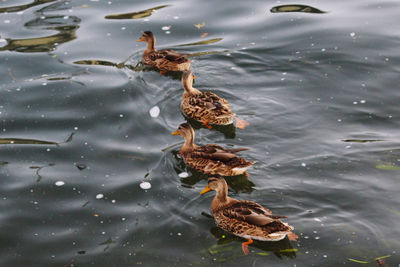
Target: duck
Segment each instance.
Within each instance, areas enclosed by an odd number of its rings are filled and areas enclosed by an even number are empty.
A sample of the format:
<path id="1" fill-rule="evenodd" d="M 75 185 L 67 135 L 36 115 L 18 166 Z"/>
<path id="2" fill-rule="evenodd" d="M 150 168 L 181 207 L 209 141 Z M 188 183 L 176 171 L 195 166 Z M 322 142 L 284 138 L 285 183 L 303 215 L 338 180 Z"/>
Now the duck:
<path id="1" fill-rule="evenodd" d="M 156 40 L 154 34 L 150 31 L 144 31 L 141 37 L 136 41 L 141 42 L 146 42 L 147 46 L 142 56 L 142 60 L 143 64 L 148 65 L 155 67 L 159 69 L 161 74 L 165 74 L 169 71 L 184 71 L 189 70 L 192 61 L 186 58 L 184 54 L 179 53 L 173 50 L 156 50 L 155 46 Z"/>
<path id="2" fill-rule="evenodd" d="M 189 118 L 202 122 L 202 124 L 208 128 L 213 128 L 210 124 L 221 125 L 228 125 L 232 124 L 234 119 L 236 120 L 236 127 L 242 129 L 243 129 L 250 124 L 248 122 L 240 119 L 233 113 L 227 100 L 211 92 L 203 92 L 193 87 L 193 81 L 195 77 L 190 69 L 182 73 L 182 84 L 184 91 L 182 96 L 181 107 L 182 112 Z"/>
<path id="3" fill-rule="evenodd" d="M 180 155 L 183 159 L 185 163 L 196 170 L 204 173 L 210 175 L 233 176 L 245 174 L 247 177 L 247 169 L 255 163 L 252 161 L 248 161 L 235 154 L 238 152 L 248 150 L 248 148 L 242 148 L 228 149 L 215 144 L 209 144 L 202 146 L 194 145 L 195 133 L 192 127 L 187 123 L 182 123 L 172 135 L 180 135 L 184 138 L 184 142 L 180 150 Z"/>
<path id="4" fill-rule="evenodd" d="M 249 254 L 248 245 L 252 244 L 253 240 L 266 241 L 279 241 L 288 236 L 289 240 L 296 241 L 298 236 L 292 232 L 295 228 L 279 219 L 288 217 L 273 214 L 270 210 L 255 202 L 248 200 L 238 200 L 228 196 L 228 186 L 226 180 L 221 177 L 209 177 L 207 186 L 199 193 L 202 195 L 212 190 L 217 192 L 211 203 L 211 212 L 214 218 L 216 225 L 226 231 L 234 235 L 247 239 L 247 241 L 242 243 L 242 250 L 245 255 Z"/>

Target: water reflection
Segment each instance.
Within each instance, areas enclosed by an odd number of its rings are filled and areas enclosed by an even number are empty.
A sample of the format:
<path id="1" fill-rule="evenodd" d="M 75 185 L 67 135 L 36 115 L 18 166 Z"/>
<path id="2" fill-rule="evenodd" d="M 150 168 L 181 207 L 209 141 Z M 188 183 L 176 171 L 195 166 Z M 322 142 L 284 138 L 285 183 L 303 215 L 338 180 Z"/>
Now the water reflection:
<path id="1" fill-rule="evenodd" d="M 28 4 L 20 5 L 16 6 L 12 6 L 1 8 L 0 9 L 0 13 L 9 13 L 22 11 L 32 7 L 35 6 L 56 1 L 57 0 L 34 0 L 34 1 Z"/>
<path id="2" fill-rule="evenodd" d="M 233 123 L 232 124 L 226 125 L 212 125 L 211 129 L 209 130 L 213 131 L 217 131 L 223 133 L 225 138 L 232 139 L 234 139 L 236 135 L 236 128 Z M 197 130 L 201 128 L 206 128 L 208 129 L 203 123 L 188 117 L 183 113 L 182 114 L 190 125 L 192 126 L 194 130 Z"/>
<path id="3" fill-rule="evenodd" d="M 221 262 L 230 261 L 235 258 L 240 256 L 244 256 L 241 248 L 241 244 L 244 240 L 244 239 L 231 234 L 225 231 L 218 227 L 215 226 L 210 229 L 211 234 L 217 239 L 217 243 L 209 248 L 208 248 L 207 252 L 217 259 L 217 261 Z M 276 257 L 281 259 L 284 257 L 292 258 L 296 258 L 296 251 L 298 250 L 293 248 L 288 238 L 275 242 L 265 242 L 254 240 L 254 242 L 249 248 L 250 252 L 252 247 L 259 249 L 266 252 L 255 252 L 256 255 L 263 256 L 269 256 L 271 251 Z"/>
<path id="4" fill-rule="evenodd" d="M 48 141 L 44 140 L 32 139 L 12 138 L 0 138 L 0 145 L 5 144 L 26 144 L 31 145 L 35 144 L 40 145 L 57 145 L 65 143 L 71 142 L 73 137 L 74 133 L 71 133 L 65 141 L 61 142 Z"/>
<path id="5" fill-rule="evenodd" d="M 162 6 L 158 6 L 148 9 L 137 12 L 125 13 L 121 14 L 109 15 L 105 16 L 106 19 L 137 19 L 144 18 L 150 16 L 156 10 L 164 8 L 170 5 L 160 5 Z"/>
<path id="6" fill-rule="evenodd" d="M 0 51 L 7 51 L 5 50 L 20 52 L 46 52 L 53 51 L 59 45 L 70 41 L 76 39 L 76 32 L 79 27 L 80 19 L 74 16 L 68 16 L 66 19 L 65 16 L 57 15 L 59 16 L 50 16 L 43 18 L 45 19 L 39 18 L 28 22 L 24 25 L 29 28 L 41 28 L 45 30 L 55 30 L 59 32 L 59 33 L 53 35 L 34 38 L 19 39 L 15 39 L 5 38 L 7 45 L 0 47 Z"/>
<path id="7" fill-rule="evenodd" d="M 293 4 L 291 5 L 282 5 L 271 8 L 270 12 L 271 11 L 273 13 L 292 12 L 296 12 L 315 13 L 326 13 L 326 12 L 316 8 L 310 6 L 304 5 Z"/>

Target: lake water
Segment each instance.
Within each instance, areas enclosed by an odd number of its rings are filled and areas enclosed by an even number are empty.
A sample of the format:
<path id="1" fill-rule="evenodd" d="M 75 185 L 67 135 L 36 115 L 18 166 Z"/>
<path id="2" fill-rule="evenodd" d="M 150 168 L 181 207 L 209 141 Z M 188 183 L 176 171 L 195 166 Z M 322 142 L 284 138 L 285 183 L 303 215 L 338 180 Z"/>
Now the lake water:
<path id="1" fill-rule="evenodd" d="M 400 264 L 400 134 L 399 87 L 400 55 L 399 2 L 394 0 L 322 1 L 178 1 L 81 0 L 71 1 L 39 0 L 3 0 L 0 4 L 0 232 L 0 266 L 341 266 L 379 266 L 375 259 L 382 257 L 388 267 Z M 178 155 L 181 138 L 170 135 L 184 119 L 179 108 L 182 91 L 179 75 L 164 76 L 139 64 L 145 44 L 136 42 L 144 30 L 154 31 L 158 47 L 194 53 L 192 67 L 196 75 L 195 88 L 212 91 L 226 98 L 237 115 L 251 124 L 245 129 L 196 129 L 196 142 L 249 147 L 240 155 L 257 163 L 249 171 L 249 176 L 229 179 L 231 197 L 256 201 L 270 208 L 274 213 L 285 215 L 299 237 L 297 243 L 284 240 L 276 243 L 254 242 L 247 257 L 241 251 L 241 239 L 224 232 L 215 226 L 209 210 L 214 193 L 199 196 L 208 178 L 186 167 Z M 313 8 L 299 8 L 298 12 L 282 12 L 295 7 L 274 7 L 294 4 L 308 5 L 326 13 L 313 13 Z M 151 183 L 151 189 L 143 190 L 139 185 L 144 181 Z"/>

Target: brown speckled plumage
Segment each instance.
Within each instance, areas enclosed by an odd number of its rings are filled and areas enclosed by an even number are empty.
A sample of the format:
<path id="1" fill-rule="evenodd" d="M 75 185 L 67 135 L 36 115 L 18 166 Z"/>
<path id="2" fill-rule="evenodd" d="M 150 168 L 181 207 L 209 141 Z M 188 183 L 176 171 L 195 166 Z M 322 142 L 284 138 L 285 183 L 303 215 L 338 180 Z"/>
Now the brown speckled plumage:
<path id="1" fill-rule="evenodd" d="M 227 100 L 211 92 L 202 92 L 192 86 L 193 82 L 193 76 L 191 70 L 184 72 L 182 79 L 182 83 L 184 90 L 183 97 L 182 95 L 181 109 L 188 117 L 193 119 L 211 124 L 227 125 L 233 123 L 234 114 L 231 110 L 230 106 Z"/>
<path id="2" fill-rule="evenodd" d="M 138 41 L 143 41 L 147 42 L 147 47 L 143 54 L 142 59 L 143 64 L 149 65 L 157 68 L 161 71 L 185 71 L 190 69 L 191 60 L 187 59 L 185 55 L 172 50 L 163 50 L 157 51 L 155 48 L 155 42 L 156 42 L 154 34 L 150 31 L 146 31 Z"/>
<path id="3" fill-rule="evenodd" d="M 244 174 L 246 173 L 247 168 L 254 164 L 254 162 L 246 160 L 236 155 L 237 152 L 247 150 L 247 148 L 228 149 L 214 144 L 210 144 L 202 146 L 194 145 L 194 130 L 189 124 L 185 123 L 180 125 L 177 131 L 172 134 L 177 134 L 182 135 L 185 141 L 180 150 L 180 154 L 184 160 L 186 164 L 195 169 L 206 174 L 214 175 L 229 176 Z"/>
<path id="4" fill-rule="evenodd" d="M 254 239 L 264 241 L 278 241 L 286 237 L 294 228 L 286 223 L 281 222 L 278 218 L 287 218 L 284 216 L 273 215 L 271 211 L 255 202 L 244 200 L 238 200 L 228 197 L 228 187 L 225 180 L 222 178 L 210 177 L 206 189 L 201 192 L 204 193 L 210 190 L 215 190 L 216 194 L 211 205 L 211 211 L 217 225 L 226 231 L 238 236 L 249 239 Z"/>

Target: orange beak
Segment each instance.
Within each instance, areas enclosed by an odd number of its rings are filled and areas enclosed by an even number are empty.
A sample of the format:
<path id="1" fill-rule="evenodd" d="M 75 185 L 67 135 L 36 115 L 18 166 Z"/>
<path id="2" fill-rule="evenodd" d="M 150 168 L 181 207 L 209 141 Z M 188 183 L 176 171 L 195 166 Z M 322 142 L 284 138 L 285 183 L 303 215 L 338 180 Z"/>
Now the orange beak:
<path id="1" fill-rule="evenodd" d="M 212 190 L 208 187 L 208 184 L 205 189 L 204 189 L 199 193 L 202 195 Z"/>
<path id="2" fill-rule="evenodd" d="M 138 39 L 136 40 L 139 42 L 145 41 L 144 37 L 143 36 Z"/>
<path id="3" fill-rule="evenodd" d="M 179 131 L 178 130 L 173 132 L 172 131 L 172 135 L 180 135 Z"/>

